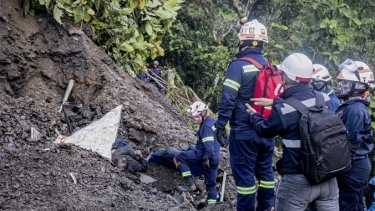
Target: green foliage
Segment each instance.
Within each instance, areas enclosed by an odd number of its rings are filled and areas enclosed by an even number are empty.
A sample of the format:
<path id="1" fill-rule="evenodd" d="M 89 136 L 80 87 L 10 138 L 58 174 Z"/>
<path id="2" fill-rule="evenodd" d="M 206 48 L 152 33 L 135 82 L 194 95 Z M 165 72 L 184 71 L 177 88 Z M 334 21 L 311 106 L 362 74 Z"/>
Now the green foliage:
<path id="1" fill-rule="evenodd" d="M 66 17 L 71 19 L 78 23 L 84 22 L 89 24 L 93 33 L 92 37 L 94 41 L 112 57 L 118 65 L 123 67 L 126 70 L 131 73 L 137 72 L 147 66 L 145 62 L 147 58 L 155 59 L 158 56 L 164 56 L 164 50 L 161 46 L 162 40 L 177 15 L 182 0 L 132 0 L 128 1 L 120 0 L 42 0 L 25 0 L 24 7 L 24 14 L 29 14 L 31 10 L 29 5 L 44 5 L 47 10 L 52 12 L 55 19 L 58 23 L 63 24 L 62 18 Z"/>
<path id="2" fill-rule="evenodd" d="M 171 29 L 163 44 L 164 49 L 168 49 L 164 58 L 164 62 L 171 66 L 174 66 L 186 85 L 191 87 L 204 102 L 208 104 L 213 111 L 216 112 L 220 97 L 221 89 L 227 66 L 236 52 L 236 46 L 238 42 L 234 32 L 239 18 L 241 7 L 235 4 L 237 1 L 218 1 L 220 2 L 193 0 L 184 2 L 177 18 L 178 19 L 174 24 Z"/>

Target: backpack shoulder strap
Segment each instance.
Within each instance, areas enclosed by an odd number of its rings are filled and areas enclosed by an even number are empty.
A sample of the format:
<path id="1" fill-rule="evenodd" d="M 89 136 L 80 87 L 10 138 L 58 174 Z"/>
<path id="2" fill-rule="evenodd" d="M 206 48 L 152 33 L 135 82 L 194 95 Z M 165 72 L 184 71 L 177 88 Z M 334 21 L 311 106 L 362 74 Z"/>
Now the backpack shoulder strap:
<path id="1" fill-rule="evenodd" d="M 284 102 L 290 105 L 296 109 L 299 113 L 304 114 L 308 111 L 308 107 L 306 106 L 302 103 L 296 99 L 294 98 L 287 98 Z"/>
<path id="2" fill-rule="evenodd" d="M 322 93 L 314 90 L 316 102 L 317 107 L 318 106 L 320 106 L 324 108 L 325 106 L 325 101 L 324 97 Z"/>
<path id="3" fill-rule="evenodd" d="M 263 68 L 263 65 L 262 65 L 254 59 L 246 56 L 243 57 L 235 59 L 238 60 L 242 60 L 250 62 L 258 68 L 260 69 Z"/>

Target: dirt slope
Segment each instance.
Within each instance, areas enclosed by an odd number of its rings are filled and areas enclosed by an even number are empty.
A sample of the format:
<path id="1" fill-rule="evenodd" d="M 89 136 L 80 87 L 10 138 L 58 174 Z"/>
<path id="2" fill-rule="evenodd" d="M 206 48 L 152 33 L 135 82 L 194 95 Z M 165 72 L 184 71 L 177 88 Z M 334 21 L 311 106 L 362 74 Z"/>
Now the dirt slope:
<path id="1" fill-rule="evenodd" d="M 148 174 L 158 179 L 155 183 L 147 185 L 142 183 L 133 175 L 118 170 L 106 159 L 94 152 L 85 150 L 73 145 L 59 145 L 53 143 L 59 133 L 68 135 L 68 129 L 62 113 L 58 112 L 68 81 L 74 78 L 75 84 L 69 101 L 83 104 L 83 108 L 67 110 L 74 132 L 99 118 L 118 105 L 123 104 L 122 117 L 118 137 L 128 140 L 135 149 L 140 149 L 145 154 L 171 146 L 181 149 L 196 141 L 194 135 L 188 128 L 185 117 L 151 85 L 144 84 L 130 77 L 112 62 L 111 58 L 98 48 L 85 33 L 84 30 L 65 20 L 63 26 L 58 25 L 49 14 L 37 14 L 33 16 L 22 17 L 18 1 L 10 0 L 1 0 L 0 5 L 0 100 L 1 104 L 0 111 L 0 210 L 188 210 L 189 208 L 177 207 L 171 196 L 179 194 L 174 187 L 183 182 L 177 172 L 152 163 Z M 229 175 L 223 204 L 219 203 L 214 207 L 205 208 L 205 210 L 232 210 L 235 197 L 233 179 Z M 222 168 L 230 173 L 227 152 L 223 150 Z M 38 130 L 41 134 L 40 139 L 32 139 L 31 134 Z"/>

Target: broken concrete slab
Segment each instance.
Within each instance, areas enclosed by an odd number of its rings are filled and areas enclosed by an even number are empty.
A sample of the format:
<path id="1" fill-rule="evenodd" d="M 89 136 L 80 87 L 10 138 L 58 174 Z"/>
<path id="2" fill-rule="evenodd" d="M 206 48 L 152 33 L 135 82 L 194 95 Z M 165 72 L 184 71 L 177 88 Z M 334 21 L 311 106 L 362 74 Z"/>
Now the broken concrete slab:
<path id="1" fill-rule="evenodd" d="M 140 180 L 141 182 L 146 184 L 150 184 L 156 181 L 157 181 L 157 180 L 143 173 L 139 173 L 140 175 Z"/>
<path id="2" fill-rule="evenodd" d="M 112 143 L 116 140 L 120 119 L 121 117 L 122 105 L 120 105 L 110 111 L 106 114 L 100 119 L 93 122 L 87 126 L 75 132 L 70 136 L 66 137 L 63 141 L 63 143 L 71 143 L 79 146 L 83 148 L 97 152 L 104 157 L 111 159 L 111 149 Z M 62 140 L 58 138 L 55 142 L 58 143 L 62 143 Z"/>

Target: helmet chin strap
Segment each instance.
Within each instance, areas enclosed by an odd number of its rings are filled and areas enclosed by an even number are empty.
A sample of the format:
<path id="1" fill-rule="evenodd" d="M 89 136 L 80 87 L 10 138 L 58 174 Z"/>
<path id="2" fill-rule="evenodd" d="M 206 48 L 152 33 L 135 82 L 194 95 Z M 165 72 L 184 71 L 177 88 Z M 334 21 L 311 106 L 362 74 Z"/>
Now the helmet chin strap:
<path id="1" fill-rule="evenodd" d="M 200 113 L 202 120 L 201 125 L 205 119 L 205 118 L 207 114 L 207 110 L 205 110 Z"/>
<path id="2" fill-rule="evenodd" d="M 264 42 L 263 41 L 251 40 L 247 40 L 243 41 L 242 45 L 240 40 L 238 44 L 239 51 L 245 50 L 243 49 L 246 47 L 263 47 Z"/>

